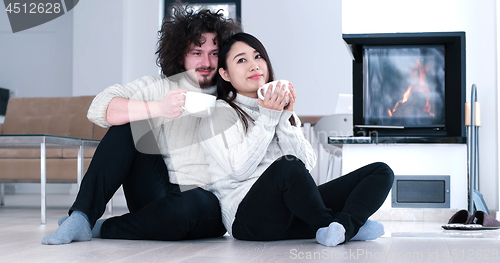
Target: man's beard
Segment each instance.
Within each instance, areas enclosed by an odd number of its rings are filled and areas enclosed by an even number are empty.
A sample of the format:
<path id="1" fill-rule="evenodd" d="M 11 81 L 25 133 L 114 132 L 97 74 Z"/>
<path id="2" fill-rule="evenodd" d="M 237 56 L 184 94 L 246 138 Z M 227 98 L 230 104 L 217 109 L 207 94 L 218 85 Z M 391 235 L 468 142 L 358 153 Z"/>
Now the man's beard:
<path id="1" fill-rule="evenodd" d="M 214 79 L 216 78 L 209 78 L 209 76 L 203 76 L 203 78 L 200 82 L 199 84 L 201 88 L 209 87 L 210 86 L 214 85 Z"/>
<path id="2" fill-rule="evenodd" d="M 215 75 L 214 77 L 210 77 L 210 75 L 202 76 L 202 78 L 200 79 L 198 79 L 197 71 L 200 70 L 210 70 L 212 71 L 216 69 L 209 67 L 211 68 L 197 68 L 194 70 L 189 71 L 187 75 L 190 81 L 196 85 L 194 86 L 198 86 L 201 88 L 205 88 L 214 85 L 216 80 L 215 79 Z"/>

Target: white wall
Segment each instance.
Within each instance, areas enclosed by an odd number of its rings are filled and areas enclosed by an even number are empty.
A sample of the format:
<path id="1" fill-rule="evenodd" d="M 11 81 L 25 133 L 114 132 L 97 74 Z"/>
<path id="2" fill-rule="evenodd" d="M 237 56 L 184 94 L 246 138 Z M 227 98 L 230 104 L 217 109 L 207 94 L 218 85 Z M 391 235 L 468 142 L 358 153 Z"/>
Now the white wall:
<path id="1" fill-rule="evenodd" d="M 497 69 L 496 76 L 497 76 L 496 81 L 496 85 L 498 88 L 498 85 L 499 81 L 498 76 L 500 76 L 500 51 L 499 53 L 500 47 L 500 18 L 499 20 L 498 16 L 500 13 L 500 5 L 496 3 L 495 13 L 496 23 L 496 59 L 497 57 L 496 64 L 496 71 Z M 500 132 L 500 120 L 499 122 L 500 114 L 500 105 L 499 107 L 498 103 L 500 100 L 500 94 L 497 90 L 496 99 L 497 97 L 497 136 L 496 134 L 497 142 L 497 153 L 499 152 L 500 144 L 500 136 L 498 132 L 499 130 Z M 498 184 L 497 185 L 497 190 L 499 206 L 500 206 L 500 178 L 497 177 Z M 500 155 L 497 155 L 497 163 L 500 163 Z M 499 174 L 500 167 L 497 166 L 497 171 L 494 172 L 497 174 Z M 500 213 L 497 213 L 497 219 L 500 219 Z"/>
<path id="2" fill-rule="evenodd" d="M 376 1 L 364 0 L 349 0 L 343 2 L 342 23 L 343 33 L 379 33 L 414 32 L 466 31 L 466 71 L 467 101 L 470 101 L 470 87 L 475 83 L 478 87 L 478 100 L 481 105 L 481 119 L 482 125 L 480 129 L 480 189 L 490 209 L 498 210 L 498 147 L 497 136 L 498 128 L 497 124 L 496 51 L 496 4 L 494 0 L 475 1 L 471 0 L 410 0 L 406 1 L 390 0 L 380 0 Z"/>
<path id="3" fill-rule="evenodd" d="M 75 7 L 74 24 L 73 30 L 74 34 L 73 95 L 96 95 L 105 88 L 114 84 L 123 84 L 145 75 L 154 75 L 159 73 L 155 61 L 155 56 L 159 18 L 160 0 L 137 1 L 133 0 L 110 0 L 106 1 L 92 0 L 82 1 Z"/>
<path id="4" fill-rule="evenodd" d="M 158 38 L 157 32 L 160 28 L 160 19 L 159 17 L 161 5 L 164 0 L 149 0 L 145 1 L 127 0 L 124 3 L 124 19 L 123 24 L 124 28 L 123 35 L 123 83 L 127 83 L 145 75 L 152 75 L 159 74 L 159 69 L 156 65 L 156 50 Z"/>
<path id="5" fill-rule="evenodd" d="M 12 33 L 6 10 L 0 10 L 0 87 L 8 89 L 15 93 L 13 96 L 18 97 L 40 97 L 71 96 L 72 76 L 72 57 L 73 51 L 72 47 L 73 35 L 72 27 L 73 15 L 72 11 L 58 18 L 39 26 L 16 33 Z"/>
<path id="6" fill-rule="evenodd" d="M 80 1 L 74 9 L 74 24 L 73 28 L 74 34 L 73 95 L 77 96 L 84 95 L 95 95 L 101 91 L 106 87 L 121 82 L 123 73 L 122 71 L 123 57 L 123 29 L 124 3 L 121 1 L 108 1 L 89 0 L 85 1 Z"/>

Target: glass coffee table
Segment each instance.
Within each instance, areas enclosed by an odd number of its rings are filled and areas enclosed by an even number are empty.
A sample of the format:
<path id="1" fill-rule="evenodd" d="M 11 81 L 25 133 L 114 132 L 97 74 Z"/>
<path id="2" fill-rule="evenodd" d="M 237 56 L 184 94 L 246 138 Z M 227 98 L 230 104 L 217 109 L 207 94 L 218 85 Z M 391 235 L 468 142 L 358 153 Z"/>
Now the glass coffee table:
<path id="1" fill-rule="evenodd" d="M 60 149 L 65 148 L 78 148 L 77 163 L 77 183 L 79 188 L 83 176 L 84 166 L 83 159 L 84 148 L 96 148 L 100 141 L 98 140 L 93 140 L 59 136 L 38 134 L 36 135 L 32 134 L 26 135 L 0 135 L 0 148 L 7 149 L 20 149 L 24 148 L 27 149 L 40 148 L 40 160 L 41 168 L 40 172 L 41 194 L 41 223 L 46 225 L 46 149 L 51 148 L 56 148 Z"/>

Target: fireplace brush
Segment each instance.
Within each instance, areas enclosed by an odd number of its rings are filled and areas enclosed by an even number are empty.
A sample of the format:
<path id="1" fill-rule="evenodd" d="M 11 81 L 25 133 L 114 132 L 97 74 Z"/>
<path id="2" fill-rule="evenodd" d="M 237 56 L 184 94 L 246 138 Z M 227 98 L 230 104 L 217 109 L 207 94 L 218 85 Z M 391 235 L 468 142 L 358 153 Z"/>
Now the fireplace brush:
<path id="1" fill-rule="evenodd" d="M 475 208 L 476 210 L 483 211 L 490 214 L 483 197 L 479 190 L 479 138 L 480 116 L 480 106 L 478 101 L 477 103 L 477 87 L 473 83 L 471 91 L 471 103 L 466 103 L 465 115 L 465 124 L 470 130 L 467 135 L 468 166 L 469 180 L 469 212 L 473 213 Z"/>

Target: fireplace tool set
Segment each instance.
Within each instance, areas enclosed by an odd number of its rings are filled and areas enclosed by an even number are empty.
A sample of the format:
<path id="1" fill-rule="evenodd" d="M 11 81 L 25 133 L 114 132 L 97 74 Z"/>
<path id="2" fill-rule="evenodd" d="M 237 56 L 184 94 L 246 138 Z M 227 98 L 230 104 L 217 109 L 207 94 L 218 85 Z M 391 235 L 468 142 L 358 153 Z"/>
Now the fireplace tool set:
<path id="1" fill-rule="evenodd" d="M 478 101 L 477 103 L 477 88 L 475 84 L 473 84 L 471 90 L 471 103 L 467 102 L 465 108 L 465 124 L 467 127 L 467 146 L 468 164 L 469 186 L 469 212 L 474 214 L 474 208 L 478 211 L 482 211 L 490 214 L 482 195 L 479 190 L 479 138 L 480 116 L 480 106 Z"/>

